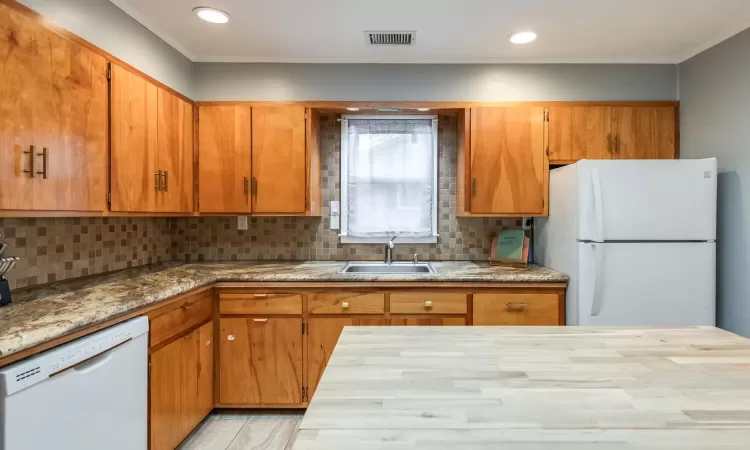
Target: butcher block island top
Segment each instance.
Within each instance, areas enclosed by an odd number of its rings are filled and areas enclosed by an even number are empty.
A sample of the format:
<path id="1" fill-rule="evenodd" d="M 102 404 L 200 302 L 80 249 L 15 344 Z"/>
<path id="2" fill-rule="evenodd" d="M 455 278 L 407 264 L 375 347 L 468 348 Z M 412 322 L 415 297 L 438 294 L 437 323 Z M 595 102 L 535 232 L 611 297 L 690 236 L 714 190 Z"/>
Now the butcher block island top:
<path id="1" fill-rule="evenodd" d="M 374 449 L 556 449 L 750 449 L 750 340 L 710 326 L 663 329 L 556 327 L 347 327 L 341 335 L 300 427 L 293 450 Z"/>

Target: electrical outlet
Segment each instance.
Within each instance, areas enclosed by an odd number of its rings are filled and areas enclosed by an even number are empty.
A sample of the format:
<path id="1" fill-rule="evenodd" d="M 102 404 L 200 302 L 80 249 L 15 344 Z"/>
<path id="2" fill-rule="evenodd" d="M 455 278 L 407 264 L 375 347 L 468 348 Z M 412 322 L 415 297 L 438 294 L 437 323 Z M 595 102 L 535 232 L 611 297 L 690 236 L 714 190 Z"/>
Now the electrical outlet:
<path id="1" fill-rule="evenodd" d="M 522 222 L 522 229 L 525 230 L 530 230 L 532 227 L 533 222 L 533 218 L 531 217 L 523 217 Z"/>
<path id="2" fill-rule="evenodd" d="M 340 205 L 339 201 L 330 201 L 330 230 L 338 230 L 340 227 Z"/>
<path id="3" fill-rule="evenodd" d="M 238 230 L 248 230 L 248 217 L 246 216 L 238 216 Z"/>

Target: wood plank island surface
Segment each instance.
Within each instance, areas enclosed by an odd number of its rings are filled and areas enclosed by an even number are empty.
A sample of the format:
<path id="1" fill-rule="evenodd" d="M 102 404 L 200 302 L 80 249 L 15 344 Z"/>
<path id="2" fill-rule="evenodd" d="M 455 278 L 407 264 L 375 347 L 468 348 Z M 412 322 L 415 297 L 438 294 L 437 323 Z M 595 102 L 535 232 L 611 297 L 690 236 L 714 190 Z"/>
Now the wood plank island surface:
<path id="1" fill-rule="evenodd" d="M 713 327 L 664 328 L 512 327 L 349 327 L 344 329 L 302 422 L 293 450 L 374 449 L 549 449 L 564 450 L 617 449 L 750 449 L 750 340 Z"/>

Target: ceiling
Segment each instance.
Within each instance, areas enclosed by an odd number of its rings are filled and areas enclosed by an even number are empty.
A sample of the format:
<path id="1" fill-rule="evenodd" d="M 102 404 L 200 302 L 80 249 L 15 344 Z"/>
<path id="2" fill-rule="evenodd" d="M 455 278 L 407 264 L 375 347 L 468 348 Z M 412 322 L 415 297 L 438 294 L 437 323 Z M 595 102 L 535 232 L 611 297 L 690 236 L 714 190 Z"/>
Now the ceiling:
<path id="1" fill-rule="evenodd" d="M 750 26 L 750 0 L 380 0 L 376 2 L 357 0 L 110 0 L 193 61 L 220 62 L 389 63 L 678 63 L 726 39 Z M 372 47 L 366 45 L 363 32 L 372 30 L 417 31 L 416 44 L 410 47 Z M 196 6 L 210 6 L 228 12 L 233 19 L 226 25 L 209 24 L 198 19 L 191 11 Z M 540 35 L 536 42 L 523 46 L 511 45 L 506 38 L 510 33 L 530 28 Z"/>

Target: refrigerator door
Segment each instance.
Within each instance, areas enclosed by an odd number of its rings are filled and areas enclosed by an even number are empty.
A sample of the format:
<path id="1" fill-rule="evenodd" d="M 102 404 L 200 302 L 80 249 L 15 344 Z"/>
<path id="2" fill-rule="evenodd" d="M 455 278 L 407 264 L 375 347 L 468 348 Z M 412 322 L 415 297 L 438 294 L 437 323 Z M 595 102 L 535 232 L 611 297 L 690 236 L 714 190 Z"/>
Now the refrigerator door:
<path id="1" fill-rule="evenodd" d="M 664 326 L 715 325 L 716 244 L 712 242 L 678 243 L 589 243 L 578 243 L 579 257 L 579 266 L 577 291 L 568 296 L 568 300 L 578 303 L 567 311 L 576 311 L 576 316 L 566 318 L 569 325 L 637 326 Z"/>
<path id="2" fill-rule="evenodd" d="M 625 160 L 611 161 L 585 160 L 577 163 L 578 205 L 578 240 L 599 242 L 612 241 L 707 241 L 716 239 L 717 193 L 717 159 L 696 160 Z M 549 187 L 554 190 L 554 181 Z"/>

